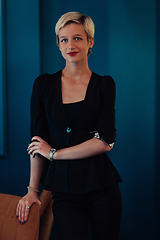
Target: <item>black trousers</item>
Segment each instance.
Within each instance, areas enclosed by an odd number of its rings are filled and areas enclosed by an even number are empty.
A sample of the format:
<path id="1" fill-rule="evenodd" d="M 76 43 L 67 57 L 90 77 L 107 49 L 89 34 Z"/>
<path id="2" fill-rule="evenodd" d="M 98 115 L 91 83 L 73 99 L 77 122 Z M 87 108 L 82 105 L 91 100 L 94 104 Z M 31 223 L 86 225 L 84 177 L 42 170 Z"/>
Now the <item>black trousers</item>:
<path id="1" fill-rule="evenodd" d="M 120 221 L 122 208 L 121 195 L 120 190 L 118 184 L 109 188 L 95 191 L 83 194 L 73 194 L 57 193 L 53 193 L 53 210 L 55 226 L 56 231 L 58 240 L 88 240 L 88 219 L 90 223 L 92 235 L 92 240 L 118 240 L 119 238 Z"/>

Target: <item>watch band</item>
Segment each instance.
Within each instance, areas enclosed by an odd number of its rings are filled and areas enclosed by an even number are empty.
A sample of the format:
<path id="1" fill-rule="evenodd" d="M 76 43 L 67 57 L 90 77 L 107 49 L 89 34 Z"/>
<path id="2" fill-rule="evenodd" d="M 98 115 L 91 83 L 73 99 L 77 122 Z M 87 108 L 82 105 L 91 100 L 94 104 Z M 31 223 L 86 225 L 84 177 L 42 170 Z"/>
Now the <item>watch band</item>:
<path id="1" fill-rule="evenodd" d="M 53 157 L 52 159 L 54 153 L 56 152 L 56 149 L 52 149 L 50 150 L 49 159 L 51 161 L 53 161 Z"/>

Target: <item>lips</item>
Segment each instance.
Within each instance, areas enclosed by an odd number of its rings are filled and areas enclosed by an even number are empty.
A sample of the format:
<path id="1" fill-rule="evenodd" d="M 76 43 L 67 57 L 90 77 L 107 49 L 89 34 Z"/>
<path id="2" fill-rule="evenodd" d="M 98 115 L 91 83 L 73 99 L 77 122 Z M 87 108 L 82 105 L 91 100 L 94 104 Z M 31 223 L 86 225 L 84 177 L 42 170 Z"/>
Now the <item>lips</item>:
<path id="1" fill-rule="evenodd" d="M 71 56 L 75 56 L 78 52 L 69 52 L 68 55 Z"/>

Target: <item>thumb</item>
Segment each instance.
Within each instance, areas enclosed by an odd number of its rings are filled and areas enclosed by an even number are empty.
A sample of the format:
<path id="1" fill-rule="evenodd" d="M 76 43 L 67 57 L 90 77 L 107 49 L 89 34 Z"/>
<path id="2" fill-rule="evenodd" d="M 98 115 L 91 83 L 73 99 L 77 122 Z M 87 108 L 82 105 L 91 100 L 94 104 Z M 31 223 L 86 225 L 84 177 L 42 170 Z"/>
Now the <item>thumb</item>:
<path id="1" fill-rule="evenodd" d="M 39 206 L 39 211 L 41 208 L 42 204 L 40 200 L 37 201 L 37 202 Z"/>

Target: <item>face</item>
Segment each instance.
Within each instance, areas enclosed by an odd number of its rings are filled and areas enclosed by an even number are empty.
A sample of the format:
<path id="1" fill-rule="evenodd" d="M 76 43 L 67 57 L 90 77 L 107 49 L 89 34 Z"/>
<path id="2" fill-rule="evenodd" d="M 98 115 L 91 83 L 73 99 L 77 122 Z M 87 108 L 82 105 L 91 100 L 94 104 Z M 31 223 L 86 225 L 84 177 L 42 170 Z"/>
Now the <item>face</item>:
<path id="1" fill-rule="evenodd" d="M 70 24 L 65 26 L 61 29 L 59 31 L 59 48 L 62 54 L 62 55 L 66 61 L 73 62 L 75 63 L 81 61 L 86 61 L 88 57 L 88 52 L 89 48 L 92 48 L 94 40 L 93 39 L 89 39 L 88 41 L 83 25 L 72 23 Z"/>

